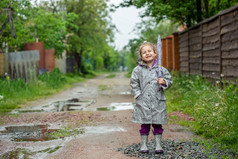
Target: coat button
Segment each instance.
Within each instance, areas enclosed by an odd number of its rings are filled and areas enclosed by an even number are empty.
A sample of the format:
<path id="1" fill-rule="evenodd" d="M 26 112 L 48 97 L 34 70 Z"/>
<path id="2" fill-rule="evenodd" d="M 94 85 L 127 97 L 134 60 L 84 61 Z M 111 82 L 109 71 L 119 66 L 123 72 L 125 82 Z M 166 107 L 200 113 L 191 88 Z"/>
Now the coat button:
<path id="1" fill-rule="evenodd" d="M 151 83 L 150 81 L 149 84 Z"/>

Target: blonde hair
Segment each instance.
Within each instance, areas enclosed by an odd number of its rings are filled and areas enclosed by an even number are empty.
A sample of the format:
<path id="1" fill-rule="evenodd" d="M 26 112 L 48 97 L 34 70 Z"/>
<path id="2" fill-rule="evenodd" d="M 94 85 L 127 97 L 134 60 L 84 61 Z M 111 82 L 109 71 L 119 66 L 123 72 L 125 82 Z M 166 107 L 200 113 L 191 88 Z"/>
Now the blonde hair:
<path id="1" fill-rule="evenodd" d="M 141 52 L 142 48 L 146 46 L 150 46 L 156 54 L 156 58 L 157 56 L 157 51 L 155 45 L 149 42 L 145 41 L 140 45 L 140 46 L 138 50 L 138 56 L 141 60 L 142 59 Z"/>

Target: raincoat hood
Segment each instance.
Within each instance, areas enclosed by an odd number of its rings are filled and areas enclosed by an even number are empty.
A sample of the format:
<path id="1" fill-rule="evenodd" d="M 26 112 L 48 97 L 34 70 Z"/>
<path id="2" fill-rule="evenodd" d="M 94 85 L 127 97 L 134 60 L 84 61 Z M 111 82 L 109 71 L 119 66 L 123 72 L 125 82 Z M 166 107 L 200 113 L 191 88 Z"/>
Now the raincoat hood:
<path id="1" fill-rule="evenodd" d="M 137 60 L 138 66 L 142 66 L 147 67 L 147 64 L 141 59 L 139 59 Z M 158 67 L 157 60 L 155 59 L 152 65 L 152 69 L 154 67 Z"/>

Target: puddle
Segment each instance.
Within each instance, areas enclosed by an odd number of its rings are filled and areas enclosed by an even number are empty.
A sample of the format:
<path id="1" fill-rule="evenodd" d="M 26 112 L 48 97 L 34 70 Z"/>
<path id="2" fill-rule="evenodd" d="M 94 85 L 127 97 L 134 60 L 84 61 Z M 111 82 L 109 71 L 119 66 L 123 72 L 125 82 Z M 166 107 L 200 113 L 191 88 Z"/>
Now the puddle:
<path id="1" fill-rule="evenodd" d="M 96 108 L 96 111 L 115 111 L 126 110 L 133 109 L 134 105 L 133 103 L 112 103 L 110 106 L 106 107 L 100 107 Z"/>
<path id="2" fill-rule="evenodd" d="M 25 149 L 19 148 L 13 151 L 10 151 L 5 153 L 1 155 L 0 156 L 1 159 L 21 159 L 19 158 L 27 159 L 32 157 L 33 156 L 38 155 L 39 157 L 39 154 L 47 153 L 49 154 L 53 153 L 62 147 L 63 146 L 55 146 L 57 147 L 52 147 L 48 148 L 38 151 L 32 151 Z"/>
<path id="3" fill-rule="evenodd" d="M 11 112 L 12 114 L 21 113 L 25 113 L 42 112 L 53 112 L 70 111 L 80 111 L 84 109 L 86 107 L 96 102 L 94 101 L 96 100 L 91 100 L 83 101 L 77 98 L 73 98 L 71 99 L 60 101 L 56 101 L 49 104 L 33 107 L 28 109 L 24 109 L 14 110 Z"/>
<path id="4" fill-rule="evenodd" d="M 48 129 L 48 125 L 25 125 L 21 126 L 9 126 L 5 127 L 5 130 L 1 131 L 0 132 L 2 136 L 8 137 L 13 141 L 19 142 L 24 141 L 43 141 L 52 140 L 50 136 L 49 135 L 50 132 L 55 132 L 59 129 Z"/>
<path id="5" fill-rule="evenodd" d="M 125 129 L 121 127 L 117 127 L 103 126 L 98 126 L 96 127 L 86 127 L 85 130 L 87 134 L 101 134 L 113 132 L 119 132 L 117 131 L 122 132 L 126 132 L 126 131 Z"/>
<path id="6" fill-rule="evenodd" d="M 13 141 L 17 142 L 28 141 L 35 141 L 33 142 L 40 141 L 46 141 L 58 139 L 62 139 L 63 138 L 77 135 L 82 134 L 85 132 L 84 128 L 74 129 L 65 129 L 67 128 L 61 129 L 50 129 L 49 130 L 48 125 L 23 125 L 21 126 L 9 126 L 5 127 L 5 129 L 0 131 L 0 135 L 3 137 L 8 138 Z"/>
<path id="7" fill-rule="evenodd" d="M 43 158 L 47 156 L 49 154 L 53 153 L 57 151 L 62 147 L 69 141 L 77 137 L 80 135 L 85 133 L 85 128 L 70 129 L 70 128 L 55 129 L 51 129 L 50 130 L 49 125 L 43 125 L 38 124 L 40 125 L 19 125 L 0 127 L 0 138 L 1 142 L 2 140 L 8 143 L 11 141 L 10 147 L 12 147 L 10 151 L 10 149 L 5 149 L 9 151 L 5 151 L 0 154 L 0 159 L 4 158 L 10 159 L 14 159 Z"/>
<path id="8" fill-rule="evenodd" d="M 130 92 L 120 92 L 120 94 L 124 95 L 128 95 L 132 93 Z"/>
<path id="9" fill-rule="evenodd" d="M 0 156 L 1 159 L 13 159 L 26 158 L 30 158 L 28 157 L 32 154 L 26 150 L 21 149 L 17 149 L 17 150 L 7 152 Z"/>

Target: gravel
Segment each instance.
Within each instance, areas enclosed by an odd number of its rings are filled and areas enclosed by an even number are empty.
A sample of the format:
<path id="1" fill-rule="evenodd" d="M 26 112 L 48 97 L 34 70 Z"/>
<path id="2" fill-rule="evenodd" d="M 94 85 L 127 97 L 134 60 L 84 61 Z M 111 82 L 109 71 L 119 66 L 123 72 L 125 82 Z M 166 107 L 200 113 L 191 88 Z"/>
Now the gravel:
<path id="1" fill-rule="evenodd" d="M 149 159 L 197 159 L 212 158 L 221 159 L 225 157 L 229 159 L 234 159 L 238 158 L 238 154 L 236 154 L 233 152 L 229 150 L 222 150 L 218 148 L 214 147 L 209 149 L 205 148 L 204 144 L 199 143 L 194 141 L 178 141 L 164 140 L 162 141 L 162 145 L 164 152 L 163 154 L 155 154 L 154 151 L 155 146 L 154 141 L 155 140 L 152 140 L 148 142 L 149 153 L 148 154 L 144 154 L 140 153 L 140 143 L 127 146 L 125 149 L 121 148 L 117 150 L 123 153 L 127 156 L 140 158 Z"/>

